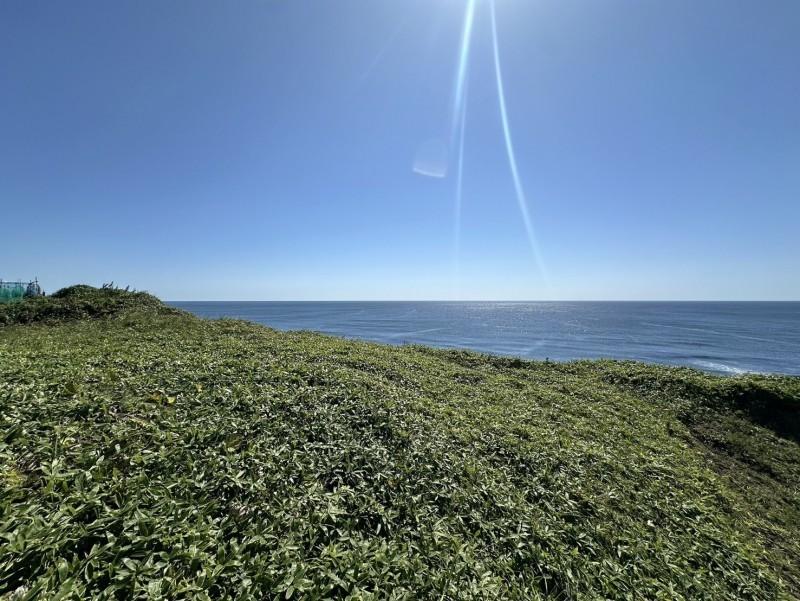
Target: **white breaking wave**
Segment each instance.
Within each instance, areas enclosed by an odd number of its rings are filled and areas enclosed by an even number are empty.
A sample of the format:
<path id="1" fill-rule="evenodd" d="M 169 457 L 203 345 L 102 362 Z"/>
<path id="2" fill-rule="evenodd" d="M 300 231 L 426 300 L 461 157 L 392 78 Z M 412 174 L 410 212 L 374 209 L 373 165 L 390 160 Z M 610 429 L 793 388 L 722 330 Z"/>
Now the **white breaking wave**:
<path id="1" fill-rule="evenodd" d="M 738 375 L 749 373 L 755 373 L 755 372 L 721 363 L 703 360 L 690 360 L 692 364 L 707 370 Z"/>

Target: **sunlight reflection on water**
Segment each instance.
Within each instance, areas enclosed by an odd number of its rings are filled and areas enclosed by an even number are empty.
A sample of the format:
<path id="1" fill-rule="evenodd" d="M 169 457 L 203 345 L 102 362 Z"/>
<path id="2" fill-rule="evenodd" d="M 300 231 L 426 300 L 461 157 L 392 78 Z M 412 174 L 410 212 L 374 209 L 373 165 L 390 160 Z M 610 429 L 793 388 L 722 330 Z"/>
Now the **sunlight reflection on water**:
<path id="1" fill-rule="evenodd" d="M 483 352 L 539 359 L 566 360 L 586 358 L 617 358 L 690 366 L 718 373 L 738 373 L 745 371 L 800 374 L 800 302 L 496 302 L 177 302 L 172 304 L 203 317 L 229 317 L 245 319 L 283 330 L 313 330 L 340 336 L 393 344 L 416 343 L 447 348 L 467 348 Z"/>

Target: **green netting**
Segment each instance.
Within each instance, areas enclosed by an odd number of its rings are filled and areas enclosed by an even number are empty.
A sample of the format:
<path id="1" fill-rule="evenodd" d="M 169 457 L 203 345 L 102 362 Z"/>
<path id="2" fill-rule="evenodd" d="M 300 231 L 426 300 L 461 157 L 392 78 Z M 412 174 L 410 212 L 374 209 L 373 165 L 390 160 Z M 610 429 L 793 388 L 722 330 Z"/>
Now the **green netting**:
<path id="1" fill-rule="evenodd" d="M 7 302 L 23 298 L 25 295 L 26 289 L 26 285 L 20 282 L 0 282 L 0 303 Z"/>

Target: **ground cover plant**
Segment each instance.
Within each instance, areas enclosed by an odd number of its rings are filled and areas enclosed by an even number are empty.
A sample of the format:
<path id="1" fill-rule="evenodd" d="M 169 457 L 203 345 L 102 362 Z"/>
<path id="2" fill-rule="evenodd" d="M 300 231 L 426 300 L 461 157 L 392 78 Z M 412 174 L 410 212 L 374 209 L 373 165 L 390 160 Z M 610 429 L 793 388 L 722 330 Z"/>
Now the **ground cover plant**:
<path id="1" fill-rule="evenodd" d="M 284 333 L 234 320 L 205 321 L 164 306 L 151 295 L 75 286 L 52 296 L 0 307 L 0 430 L 0 599 L 290 598 L 413 599 L 783 599 L 800 598 L 800 451 L 800 379 L 754 376 L 723 379 L 691 370 L 615 362 L 532 362 L 414 346 L 390 347 L 305 333 Z"/>

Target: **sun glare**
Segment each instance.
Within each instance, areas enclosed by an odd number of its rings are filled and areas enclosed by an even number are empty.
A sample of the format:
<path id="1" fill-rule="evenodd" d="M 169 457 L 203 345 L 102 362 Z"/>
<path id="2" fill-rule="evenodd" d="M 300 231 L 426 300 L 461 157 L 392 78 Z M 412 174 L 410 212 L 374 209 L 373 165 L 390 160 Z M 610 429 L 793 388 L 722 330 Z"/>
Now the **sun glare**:
<path id="1" fill-rule="evenodd" d="M 477 0 L 467 0 L 465 8 L 454 85 L 451 119 L 449 149 L 455 149 L 456 174 L 454 210 L 454 277 L 457 286 L 460 276 L 460 262 L 462 221 L 465 135 L 470 58 Z M 494 73 L 505 149 L 515 193 L 516 200 L 527 239 L 538 270 L 546 286 L 548 280 L 535 232 L 527 200 L 522 183 L 511 134 L 499 50 L 495 1 L 488 1 L 490 18 Z M 425 151 L 425 160 L 421 160 L 419 154 L 415 162 L 414 170 L 420 174 L 437 177 L 445 177 L 447 172 L 448 152 L 436 155 L 446 164 L 439 168 L 430 168 L 430 147 L 422 146 Z"/>

